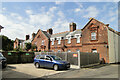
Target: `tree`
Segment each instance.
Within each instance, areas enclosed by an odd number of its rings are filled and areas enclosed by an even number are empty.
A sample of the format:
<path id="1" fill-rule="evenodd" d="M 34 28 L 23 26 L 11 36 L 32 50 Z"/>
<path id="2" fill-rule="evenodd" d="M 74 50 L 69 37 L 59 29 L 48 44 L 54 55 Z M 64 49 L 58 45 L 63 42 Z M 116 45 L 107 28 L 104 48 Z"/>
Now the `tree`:
<path id="1" fill-rule="evenodd" d="M 31 49 L 32 46 L 30 42 L 29 43 L 25 43 L 26 47 L 25 48 L 27 51 Z"/>
<path id="2" fill-rule="evenodd" d="M 37 51 L 37 47 L 34 43 L 31 47 L 31 49 L 33 52 L 35 48 Z"/>
<path id="3" fill-rule="evenodd" d="M 13 45 L 14 41 L 10 39 L 6 36 L 2 35 L 0 35 L 0 43 L 2 46 L 0 48 L 1 50 L 8 51 L 13 50 Z"/>

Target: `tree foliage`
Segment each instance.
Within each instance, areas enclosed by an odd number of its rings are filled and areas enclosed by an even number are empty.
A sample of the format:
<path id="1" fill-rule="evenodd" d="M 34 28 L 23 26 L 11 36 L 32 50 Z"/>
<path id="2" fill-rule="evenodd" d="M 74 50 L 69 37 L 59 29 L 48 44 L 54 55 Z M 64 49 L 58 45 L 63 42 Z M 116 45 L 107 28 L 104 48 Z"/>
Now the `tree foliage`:
<path id="1" fill-rule="evenodd" d="M 25 43 L 26 47 L 25 48 L 27 51 L 31 49 L 32 46 L 31 43 Z"/>
<path id="2" fill-rule="evenodd" d="M 13 45 L 14 41 L 10 39 L 6 36 L 2 35 L 0 35 L 0 44 L 2 44 L 2 48 L 1 46 L 0 49 L 5 50 L 3 51 L 8 51 L 13 50 Z"/>
<path id="3" fill-rule="evenodd" d="M 37 49 L 37 47 L 34 43 L 31 47 L 31 50 L 34 51 L 34 49 Z"/>

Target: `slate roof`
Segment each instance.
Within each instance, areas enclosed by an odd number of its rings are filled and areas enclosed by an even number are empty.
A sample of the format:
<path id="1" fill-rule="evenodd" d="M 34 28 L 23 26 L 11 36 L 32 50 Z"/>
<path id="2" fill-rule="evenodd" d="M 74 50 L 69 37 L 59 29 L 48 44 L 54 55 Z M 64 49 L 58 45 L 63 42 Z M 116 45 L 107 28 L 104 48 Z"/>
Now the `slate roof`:
<path id="1" fill-rule="evenodd" d="M 82 32 L 81 32 L 81 29 L 78 29 L 72 32 L 69 32 L 69 34 L 68 35 L 75 36 L 75 34 L 81 34 Z M 66 36 L 67 36 L 67 35 Z"/>
<path id="2" fill-rule="evenodd" d="M 64 37 L 68 34 L 70 33 L 67 31 L 65 32 L 63 32 L 51 35 L 51 38 Z"/>
<path id="3" fill-rule="evenodd" d="M 50 34 L 45 31 L 40 30 L 45 34 L 46 37 L 50 38 L 52 36 Z"/>
<path id="4" fill-rule="evenodd" d="M 71 36 L 74 36 L 75 38 L 75 34 L 80 34 L 80 36 L 82 32 L 81 29 L 78 29 L 72 32 L 67 31 L 65 32 L 55 34 L 51 35 L 51 38 L 64 37 L 65 38 L 70 35 Z M 74 37 L 72 37 L 72 38 L 73 38 Z"/>

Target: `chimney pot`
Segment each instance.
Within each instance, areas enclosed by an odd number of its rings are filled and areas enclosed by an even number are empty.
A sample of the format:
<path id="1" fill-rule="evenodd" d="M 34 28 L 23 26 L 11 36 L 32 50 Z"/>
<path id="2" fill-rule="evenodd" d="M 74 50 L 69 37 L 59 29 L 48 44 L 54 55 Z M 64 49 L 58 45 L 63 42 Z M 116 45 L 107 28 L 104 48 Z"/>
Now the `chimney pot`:
<path id="1" fill-rule="evenodd" d="M 71 24 L 70 22 L 70 32 L 77 30 L 76 29 L 76 24 L 72 22 Z"/>
<path id="2" fill-rule="evenodd" d="M 26 40 L 30 39 L 29 38 L 29 35 L 26 35 Z"/>
<path id="3" fill-rule="evenodd" d="M 53 33 L 53 29 L 51 28 L 47 30 L 47 34 L 48 32 L 51 36 Z"/>
<path id="4" fill-rule="evenodd" d="M 109 26 L 109 24 L 106 24 L 106 26 Z"/>

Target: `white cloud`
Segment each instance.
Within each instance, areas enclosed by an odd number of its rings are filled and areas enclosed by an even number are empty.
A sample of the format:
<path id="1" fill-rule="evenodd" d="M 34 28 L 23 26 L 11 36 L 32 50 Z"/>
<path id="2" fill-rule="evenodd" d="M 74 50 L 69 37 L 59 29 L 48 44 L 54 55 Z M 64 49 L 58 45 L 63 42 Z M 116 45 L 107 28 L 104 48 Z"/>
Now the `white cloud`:
<path id="1" fill-rule="evenodd" d="M 39 25 L 43 26 L 47 26 L 50 25 L 53 19 L 55 12 L 57 9 L 57 7 L 54 7 L 54 6 L 50 8 L 49 9 L 46 13 L 45 11 L 41 13 L 39 13 L 32 15 L 30 13 L 29 17 L 30 19 L 29 20 L 30 24 L 38 25 L 39 27 Z"/>
<path id="2" fill-rule="evenodd" d="M 1 25 L 5 28 L 3 30 L 2 28 L 1 34 L 8 36 L 10 39 L 14 40 L 16 37 L 21 39 L 25 39 L 25 35 L 27 34 L 31 34 L 29 33 L 33 32 L 33 31 L 35 28 L 31 25 L 24 22 L 24 19 L 23 22 L 19 21 L 19 23 L 16 23 L 16 21 L 12 19 L 10 19 L 10 17 L 0 14 L 0 17 L 3 19 L 1 20 L 0 21 L 1 24 L 0 25 Z"/>
<path id="3" fill-rule="evenodd" d="M 84 11 L 88 14 L 86 14 L 82 17 L 88 18 L 93 17 L 97 17 L 99 13 L 99 11 L 96 7 L 92 6 L 90 6 Z"/>
<path id="4" fill-rule="evenodd" d="M 76 12 L 80 12 L 82 10 L 80 8 L 76 8 L 75 11 Z"/>
<path id="5" fill-rule="evenodd" d="M 83 7 L 82 3 L 76 2 L 77 6 L 78 4 L 78 8 L 77 8 L 73 11 L 78 12 L 82 12 L 83 8 Z"/>
<path id="6" fill-rule="evenodd" d="M 58 19 L 55 21 L 53 26 L 55 27 L 53 28 L 55 33 L 66 31 L 70 30 L 69 29 L 69 22 L 65 17 L 64 13 L 62 11 L 58 11 L 57 16 L 58 14 Z"/>
<path id="7" fill-rule="evenodd" d="M 25 11 L 27 14 L 32 14 L 33 12 L 33 11 L 29 9 Z"/>
<path id="8" fill-rule="evenodd" d="M 2 10 L 5 11 L 6 9 L 7 8 L 3 7 Z"/>
<path id="9" fill-rule="evenodd" d="M 45 14 L 37 14 L 35 15 L 30 15 L 30 22 L 31 24 L 35 24 L 40 25 L 38 24 L 42 25 L 47 26 L 45 25 L 50 24 L 51 20 L 51 16 L 49 16 Z"/>
<path id="10" fill-rule="evenodd" d="M 63 4 L 63 2 L 57 1 L 54 3 L 57 5 Z"/>
<path id="11" fill-rule="evenodd" d="M 108 20 L 109 22 L 109 23 L 114 21 L 116 18 L 117 17 L 113 17 Z"/>

